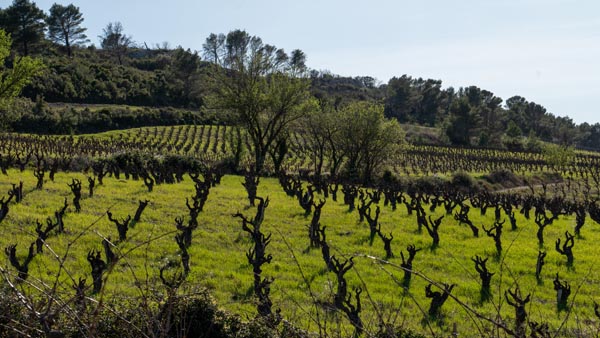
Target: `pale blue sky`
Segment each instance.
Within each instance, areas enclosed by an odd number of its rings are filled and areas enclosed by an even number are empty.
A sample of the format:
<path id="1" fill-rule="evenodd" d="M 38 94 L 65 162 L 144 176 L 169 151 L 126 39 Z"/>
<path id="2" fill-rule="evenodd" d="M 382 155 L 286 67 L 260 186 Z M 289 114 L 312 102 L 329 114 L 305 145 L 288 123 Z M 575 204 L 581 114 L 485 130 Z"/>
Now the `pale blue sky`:
<path id="1" fill-rule="evenodd" d="M 426 0 L 422 1 L 378 0 L 319 0 L 290 1 L 278 0 L 215 0 L 209 1 L 173 0 L 169 1 L 135 0 L 79 0 L 69 1 L 39 0 L 35 3 L 46 12 L 54 2 L 65 4 L 73 3 L 81 9 L 91 42 L 98 45 L 98 37 L 108 22 L 121 21 L 126 33 L 138 43 L 146 42 L 149 46 L 167 41 L 172 45 L 200 51 L 205 38 L 211 33 L 225 33 L 238 28 L 261 37 L 263 41 L 289 51 L 298 48 L 306 53 L 308 67 L 346 76 L 370 75 L 385 83 L 392 77 L 405 74 L 415 77 L 442 79 L 444 87 L 477 86 L 491 91 L 505 100 L 514 95 L 519 95 L 544 106 L 552 113 L 559 116 L 569 115 L 576 122 L 600 122 L 599 105 L 596 100 L 600 95 L 600 0 Z M 12 0 L 0 0 L 1 7 L 9 6 Z"/>

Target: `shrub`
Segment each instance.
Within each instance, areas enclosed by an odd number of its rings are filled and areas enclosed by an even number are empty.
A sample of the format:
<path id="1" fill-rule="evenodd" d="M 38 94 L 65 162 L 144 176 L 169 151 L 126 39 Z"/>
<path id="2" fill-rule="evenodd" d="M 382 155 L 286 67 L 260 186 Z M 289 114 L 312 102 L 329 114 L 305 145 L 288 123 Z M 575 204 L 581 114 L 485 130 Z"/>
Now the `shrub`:
<path id="1" fill-rule="evenodd" d="M 421 191 L 430 194 L 440 190 L 447 182 L 440 177 L 436 176 L 426 176 L 417 178 L 412 184 L 417 191 Z"/>
<path id="2" fill-rule="evenodd" d="M 450 184 L 453 188 L 466 191 L 472 191 L 476 186 L 475 180 L 467 173 L 463 171 L 458 171 L 453 174 L 451 179 Z"/>
<path id="3" fill-rule="evenodd" d="M 504 169 L 494 171 L 487 175 L 483 176 L 484 180 L 492 184 L 499 184 L 503 186 L 516 186 L 520 184 L 520 179 L 511 171 Z"/>
<path id="4" fill-rule="evenodd" d="M 289 323 L 282 325 L 280 333 L 258 317 L 243 323 L 239 316 L 229 314 L 218 307 L 206 290 L 171 296 L 159 302 L 158 306 L 151 305 L 142 299 L 129 302 L 121 300 L 106 301 L 96 312 L 96 304 L 90 305 L 78 316 L 73 316 L 73 312 L 65 309 L 53 317 L 52 334 L 63 337 L 85 337 L 91 334 L 98 337 L 132 338 L 142 336 L 167 337 L 202 337 L 221 338 L 234 337 L 238 338 L 249 337 L 308 337 L 306 333 Z M 0 290 L 0 337 L 15 337 L 23 335 L 37 337 L 44 331 L 39 321 L 7 287 Z"/>

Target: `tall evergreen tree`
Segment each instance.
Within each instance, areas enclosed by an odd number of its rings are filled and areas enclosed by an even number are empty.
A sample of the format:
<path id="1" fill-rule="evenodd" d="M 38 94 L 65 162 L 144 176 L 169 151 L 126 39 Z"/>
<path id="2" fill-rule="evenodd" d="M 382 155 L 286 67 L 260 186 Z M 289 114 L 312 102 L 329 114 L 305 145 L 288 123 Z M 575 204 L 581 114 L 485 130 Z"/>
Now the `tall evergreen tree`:
<path id="1" fill-rule="evenodd" d="M 56 43 L 64 45 L 67 51 L 68 56 L 72 57 L 72 46 L 77 46 L 89 41 L 84 33 L 87 29 L 81 26 L 81 25 L 84 20 L 79 8 L 71 4 L 67 6 L 63 6 L 55 3 L 50 9 L 50 13 L 46 21 L 48 28 L 48 35 L 49 39 Z"/>
<path id="2" fill-rule="evenodd" d="M 412 77 L 405 75 L 399 78 L 395 77 L 389 80 L 386 96 L 384 113 L 386 117 L 395 118 L 401 123 L 412 122 L 412 112 L 414 105 L 414 90 L 412 87 Z"/>
<path id="3" fill-rule="evenodd" d="M 471 145 L 471 138 L 477 130 L 479 123 L 479 116 L 473 110 L 469 103 L 470 99 L 466 96 L 463 96 L 453 102 L 450 108 L 450 121 L 445 130 L 447 136 L 452 144 L 457 145 L 467 146 Z"/>
<path id="4" fill-rule="evenodd" d="M 218 65 L 220 65 L 223 61 L 222 57 L 223 47 L 226 38 L 224 34 L 219 34 L 211 33 L 207 38 L 203 46 L 203 55 L 206 60 Z"/>
<path id="5" fill-rule="evenodd" d="M 8 7 L 4 10 L 3 17 L 0 27 L 10 34 L 19 51 L 24 55 L 29 55 L 32 47 L 37 43 L 43 39 L 45 27 L 45 15 L 42 10 L 37 7 L 34 3 L 27 0 L 14 0 L 12 5 Z"/>

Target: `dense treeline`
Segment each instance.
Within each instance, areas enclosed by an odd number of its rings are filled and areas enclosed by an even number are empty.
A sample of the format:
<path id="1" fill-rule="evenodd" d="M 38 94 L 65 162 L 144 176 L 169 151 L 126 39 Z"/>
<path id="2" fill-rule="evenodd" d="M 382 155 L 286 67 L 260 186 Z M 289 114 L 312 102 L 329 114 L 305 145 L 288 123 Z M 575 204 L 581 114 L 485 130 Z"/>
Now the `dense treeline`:
<path id="1" fill-rule="evenodd" d="M 47 14 L 28 0 L 14 0 L 12 5 L 0 10 L 0 28 L 10 33 L 14 41 L 12 55 L 6 63 L 14 62 L 21 54 L 41 57 L 46 66 L 46 70 L 24 89 L 23 95 L 34 101 L 92 104 L 114 104 L 155 107 L 172 107 L 199 110 L 207 107 L 206 100 L 211 89 L 210 73 L 212 64 L 223 64 L 223 51 L 240 48 L 244 41 L 236 38 L 235 34 L 210 34 L 204 43 L 202 59 L 198 53 L 182 47 L 170 48 L 166 42 L 161 46 L 137 45 L 118 22 L 108 24 L 100 37 L 99 48 L 89 44 L 85 31 L 83 16 L 75 6 L 54 5 Z M 442 87 L 442 80 L 415 78 L 405 75 L 391 79 L 384 85 L 371 76 L 341 77 L 328 72 L 312 70 L 308 72 L 312 95 L 319 99 L 328 99 L 336 109 L 351 101 L 373 101 L 384 104 L 386 116 L 407 123 L 439 128 L 441 142 L 455 145 L 534 150 L 538 140 L 596 150 L 600 149 L 600 124 L 575 124 L 571 118 L 554 115 L 541 105 L 520 96 L 514 96 L 505 100 L 484 89 L 473 86 L 462 88 Z M 59 128 L 61 132 L 91 130 L 87 127 Z M 32 131 L 20 129 L 27 124 L 23 121 L 8 126 L 17 131 Z M 45 111 L 46 115 L 60 115 L 68 111 Z M 297 57 L 307 57 L 300 51 Z M 109 125 L 123 125 L 119 121 Z"/>
<path id="2" fill-rule="evenodd" d="M 405 75 L 393 78 L 386 84 L 377 84 L 376 80 L 370 77 L 340 77 L 327 72 L 312 71 L 311 76 L 313 93 L 318 97 L 331 97 L 336 107 L 344 101 L 353 100 L 375 100 L 384 102 L 386 117 L 398 119 L 402 123 L 440 128 L 442 139 L 453 145 L 504 148 L 515 150 L 537 150 L 538 140 L 579 147 L 585 149 L 600 149 L 600 124 L 583 123 L 577 126 L 570 117 L 555 116 L 538 103 L 532 102 L 521 96 L 513 96 L 505 101 L 491 92 L 476 86 L 456 89 L 451 87 L 443 88 L 441 80 L 415 78 Z"/>
<path id="3" fill-rule="evenodd" d="M 400 122 L 442 127 L 449 142 L 455 145 L 501 147 L 517 150 L 527 148 L 525 136 L 529 139 L 537 139 L 567 145 L 576 145 L 581 147 L 599 149 L 600 124 L 590 125 L 586 123 L 576 126 L 571 118 L 556 116 L 549 112 L 541 105 L 519 96 L 514 96 L 504 101 L 489 91 L 473 86 L 456 90 L 452 87 L 443 89 L 441 80 L 414 78 L 405 75 L 398 78 L 392 78 L 386 86 L 380 86 L 385 90 L 386 116 L 399 118 Z"/>
<path id="4" fill-rule="evenodd" d="M 42 56 L 47 67 L 43 75 L 36 78 L 22 93 L 33 100 L 39 95 L 49 102 L 61 102 L 99 104 L 122 104 L 138 106 L 199 108 L 202 104 L 202 97 L 200 93 L 199 75 L 201 71 L 201 63 L 198 55 L 182 48 L 171 50 L 157 50 L 131 49 L 125 58 L 127 63 L 123 66 L 108 59 L 105 51 L 90 47 L 76 51 L 77 59 L 72 59 L 56 54 Z"/>

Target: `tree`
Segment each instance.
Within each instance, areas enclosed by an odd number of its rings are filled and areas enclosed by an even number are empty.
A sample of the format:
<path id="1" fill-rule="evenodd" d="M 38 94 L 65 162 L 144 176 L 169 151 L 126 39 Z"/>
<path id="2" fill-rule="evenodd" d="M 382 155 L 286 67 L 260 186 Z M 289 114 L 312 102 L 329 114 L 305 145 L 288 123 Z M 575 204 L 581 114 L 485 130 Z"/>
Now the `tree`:
<path id="1" fill-rule="evenodd" d="M 55 3 L 50 9 L 50 13 L 46 20 L 48 27 L 48 35 L 49 39 L 56 43 L 64 44 L 68 55 L 70 58 L 72 54 L 72 46 L 77 46 L 89 41 L 84 33 L 87 29 L 80 26 L 84 20 L 82 14 L 77 7 L 72 4 L 65 6 Z"/>
<path id="2" fill-rule="evenodd" d="M 568 165 L 569 163 L 573 163 L 573 159 L 575 156 L 574 148 L 570 147 L 552 144 L 545 144 L 543 147 L 542 152 L 544 159 L 551 165 L 557 168 Z"/>
<path id="3" fill-rule="evenodd" d="M 22 54 L 28 56 L 32 46 L 44 38 L 45 21 L 45 13 L 34 4 L 28 0 L 14 0 L 12 5 L 8 7 L 4 10 L 2 23 L 0 27 L 5 29 L 10 35 Z"/>
<path id="4" fill-rule="evenodd" d="M 511 138 L 517 138 L 522 136 L 522 131 L 519 127 L 515 122 L 511 120 L 508 124 L 507 127 L 506 131 L 506 135 Z"/>
<path id="5" fill-rule="evenodd" d="M 330 164 L 329 171 L 330 176 L 335 177 L 344 157 L 338 141 L 340 129 L 339 121 L 341 116 L 340 112 L 336 111 L 331 103 L 324 98 L 318 105 L 315 105 L 316 109 L 312 110 L 301 119 L 297 125 L 297 132 L 303 134 L 306 148 L 312 158 L 314 165 L 314 173 L 317 178 L 321 177 L 325 160 L 328 159 Z"/>
<path id="6" fill-rule="evenodd" d="M 342 108 L 338 122 L 340 130 L 338 140 L 340 147 L 346 158 L 346 173 L 350 179 L 362 179 L 365 184 L 369 182 L 376 171 L 385 161 L 394 150 L 393 148 L 403 142 L 404 136 L 402 129 L 396 120 L 388 120 L 384 117 L 382 105 L 361 101 L 355 101 Z"/>
<path id="7" fill-rule="evenodd" d="M 477 93 L 477 100 L 470 103 L 479 118 L 481 126 L 480 139 L 479 146 L 501 146 L 500 142 L 502 133 L 502 127 L 500 123 L 504 112 L 501 107 L 502 99 L 496 96 L 491 92 L 486 90 L 482 90 L 474 86 L 471 86 L 466 89 Z"/>
<path id="8" fill-rule="evenodd" d="M 405 75 L 399 78 L 395 77 L 389 80 L 386 91 L 385 114 L 386 117 L 393 117 L 404 123 L 408 122 L 412 120 L 412 109 L 414 105 L 415 97 L 414 89 L 412 87 L 412 77 Z"/>
<path id="9" fill-rule="evenodd" d="M 423 125 L 434 126 L 438 123 L 446 105 L 452 93 L 441 89 L 442 81 L 438 80 L 418 78 L 418 80 L 404 74 L 400 79 L 395 77 L 389 80 L 386 90 L 385 109 L 384 113 L 386 117 L 394 117 L 403 123 L 417 123 Z"/>
<path id="10" fill-rule="evenodd" d="M 103 34 L 99 36 L 101 41 L 101 45 L 102 49 L 107 50 L 116 57 L 120 65 L 122 65 L 122 59 L 127 51 L 133 44 L 131 36 L 128 36 L 123 33 L 123 25 L 119 22 L 110 22 L 103 30 Z"/>
<path id="11" fill-rule="evenodd" d="M 572 119 L 568 117 L 554 117 L 551 121 L 547 121 L 554 115 L 550 114 L 546 114 L 542 119 L 542 123 L 546 119 L 548 126 L 542 126 L 541 128 L 545 127 L 547 131 L 551 136 L 551 141 L 565 146 L 569 146 L 573 144 L 576 137 L 577 130 L 575 125 Z M 541 135 L 544 136 L 544 132 L 540 132 Z"/>
<path id="12" fill-rule="evenodd" d="M 244 60 L 247 55 L 250 42 L 252 39 L 256 45 L 263 44 L 259 37 L 252 37 L 245 31 L 237 29 L 228 33 L 226 37 L 225 44 L 223 45 L 224 49 L 223 54 L 224 52 L 224 66 L 236 70 L 235 67 L 246 69 L 249 65 L 245 65 Z"/>
<path id="13" fill-rule="evenodd" d="M 514 96 L 506 100 L 507 112 L 509 120 L 512 120 L 519 125 L 523 132 L 527 134 L 532 130 L 535 134 L 535 135 L 545 140 L 550 140 L 550 137 L 547 126 L 544 125 L 545 121 L 549 116 L 544 107 L 534 102 L 528 102 L 525 98 L 518 96 Z"/>
<path id="14" fill-rule="evenodd" d="M 203 55 L 206 60 L 213 63 L 220 66 L 223 60 L 221 55 L 226 38 L 224 34 L 218 34 L 211 33 L 207 38 L 205 43 L 203 45 Z"/>
<path id="15" fill-rule="evenodd" d="M 531 127 L 535 132 L 539 136 L 543 138 L 547 139 L 548 135 L 545 135 L 543 128 L 543 119 L 546 115 L 546 109 L 542 106 L 534 102 L 530 102 L 526 107 L 525 112 L 527 120 L 531 123 Z"/>
<path id="16" fill-rule="evenodd" d="M 416 95 L 415 100 L 415 105 L 413 109 L 415 118 L 417 123 L 422 125 L 433 126 L 437 123 L 441 113 L 445 97 L 444 93 L 441 89 L 442 81 L 429 79 L 425 80 L 420 78 L 413 81 L 413 84 Z"/>
<path id="17" fill-rule="evenodd" d="M 0 111 L 5 110 L 13 98 L 19 95 L 23 87 L 29 83 L 32 77 L 38 74 L 43 68 L 43 64 L 40 60 L 29 57 L 20 57 L 12 62 L 12 68 L 5 67 L 5 59 L 10 55 L 11 40 L 10 36 L 0 29 Z M 7 121 L 6 112 L 0 118 L 0 124 L 4 125 Z"/>
<path id="18" fill-rule="evenodd" d="M 596 123 L 592 125 L 588 123 L 583 123 L 579 126 L 579 130 L 580 134 L 579 137 L 580 139 L 578 143 L 579 147 L 583 147 L 585 149 L 592 149 L 596 150 L 600 149 L 600 123 Z"/>
<path id="19" fill-rule="evenodd" d="M 302 74 L 307 70 L 305 63 L 306 63 L 306 56 L 304 52 L 299 49 L 298 49 L 291 51 L 291 55 L 289 59 L 289 63 L 292 70 L 297 73 Z"/>
<path id="20" fill-rule="evenodd" d="M 215 108 L 225 109 L 233 112 L 238 123 L 246 128 L 252 148 L 254 172 L 258 174 L 262 173 L 267 155 L 278 139 L 287 132 L 292 123 L 302 117 L 307 110 L 309 82 L 301 70 L 303 64 L 293 64 L 282 49 L 277 49 L 273 46 L 263 43 L 260 38 L 248 35 L 245 31 L 237 30 L 228 33 L 222 52 L 224 56 L 224 70 L 214 70 L 216 95 L 214 104 Z"/>
<path id="21" fill-rule="evenodd" d="M 449 123 L 445 129 L 446 134 L 453 145 L 470 145 L 470 139 L 479 126 L 479 117 L 473 110 L 469 102 L 470 101 L 467 97 L 463 96 L 455 100 L 454 100 L 450 108 L 450 117 Z"/>
<path id="22" fill-rule="evenodd" d="M 166 75 L 171 87 L 170 91 L 178 95 L 171 95 L 172 102 L 180 106 L 185 106 L 185 105 L 198 107 L 203 103 L 198 92 L 199 84 L 199 68 L 201 62 L 197 52 L 191 52 L 190 49 L 185 50 L 180 46 L 172 52 L 172 61 L 169 70 Z"/>

